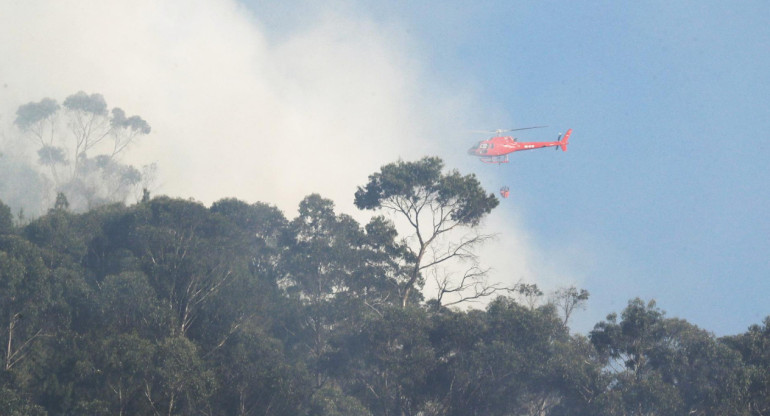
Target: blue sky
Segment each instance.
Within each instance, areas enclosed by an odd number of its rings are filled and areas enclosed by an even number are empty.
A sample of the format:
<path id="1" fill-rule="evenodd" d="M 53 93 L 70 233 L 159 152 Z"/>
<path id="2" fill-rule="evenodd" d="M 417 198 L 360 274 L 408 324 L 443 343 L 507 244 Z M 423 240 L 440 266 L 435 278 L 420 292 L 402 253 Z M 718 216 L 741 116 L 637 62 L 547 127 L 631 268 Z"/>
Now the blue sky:
<path id="1" fill-rule="evenodd" d="M 583 2 L 531 1 L 434 2 L 355 0 L 308 1 L 236 0 L 83 0 L 74 5 L 56 0 L 5 2 L 0 24 L 7 35 L 0 38 L 0 143 L 5 163 L 35 163 L 35 150 L 11 124 L 18 105 L 48 97 L 60 100 L 77 91 L 103 94 L 108 104 L 141 116 L 152 125 L 152 134 L 130 148 L 123 161 L 137 165 L 157 163 L 159 176 L 151 191 L 210 203 L 226 196 L 275 204 L 291 218 L 301 198 L 315 191 L 334 200 L 338 210 L 364 220 L 351 204 L 355 188 L 384 163 L 436 154 L 463 173 L 476 173 L 490 193 L 508 184 L 512 194 L 490 215 L 487 226 L 501 237 L 481 254 L 499 282 L 534 281 L 548 289 L 573 284 L 591 291 L 587 309 L 574 316 L 573 329 L 585 333 L 609 313 L 620 312 L 631 298 L 653 299 L 672 317 L 681 317 L 719 335 L 740 333 L 770 314 L 766 298 L 770 290 L 770 224 L 765 213 L 770 201 L 767 132 L 770 128 L 770 28 L 770 4 L 757 1 L 724 2 L 708 1 Z M 517 135 L 521 140 L 550 140 L 572 127 L 569 152 L 542 150 L 513 154 L 508 165 L 491 167 L 467 156 L 467 147 L 486 136 L 471 131 L 549 125 Z M 12 189 L 28 189 L 20 181 Z"/>
<path id="2" fill-rule="evenodd" d="M 719 335 L 738 333 L 770 314 L 766 298 L 770 290 L 770 225 L 766 213 L 770 195 L 766 132 L 770 126 L 770 28 L 770 4 L 753 0 L 729 3 L 708 1 L 590 2 L 533 1 L 502 2 L 369 2 L 337 3 L 337 7 L 352 7 L 360 16 L 402 29 L 423 66 L 422 87 L 428 95 L 434 90 L 471 89 L 482 99 L 476 120 L 489 124 L 464 128 L 504 128 L 548 124 L 548 129 L 520 133 L 521 140 L 551 139 L 555 132 L 575 129 L 568 153 L 545 151 L 514 154 L 509 165 L 496 168 L 455 158 L 479 136 L 439 130 L 434 135 L 450 137 L 436 152 L 465 172 L 476 172 L 492 191 L 501 184 L 511 185 L 512 195 L 498 210 L 516 212 L 530 236 L 546 255 L 552 246 L 557 259 L 565 246 L 579 246 L 593 252 L 582 285 L 592 293 L 589 308 L 576 325 L 585 329 L 610 312 L 622 310 L 629 298 L 655 299 L 670 316 L 681 317 Z M 303 25 L 316 11 L 292 3 L 284 9 L 272 9 L 262 21 L 274 33 L 282 33 L 287 25 Z M 248 2 L 257 10 L 266 10 L 264 2 Z M 441 137 L 425 138 L 435 144 Z M 287 17 L 292 8 L 298 17 Z"/>

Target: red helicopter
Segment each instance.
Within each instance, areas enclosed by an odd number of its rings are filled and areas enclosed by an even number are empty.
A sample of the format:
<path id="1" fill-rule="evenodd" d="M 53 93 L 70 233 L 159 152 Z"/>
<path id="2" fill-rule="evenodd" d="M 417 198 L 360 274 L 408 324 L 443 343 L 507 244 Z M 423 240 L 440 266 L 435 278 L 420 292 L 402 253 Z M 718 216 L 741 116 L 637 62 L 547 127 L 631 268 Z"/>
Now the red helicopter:
<path id="1" fill-rule="evenodd" d="M 516 138 L 505 136 L 499 136 L 502 132 L 523 130 L 546 127 L 547 126 L 537 126 L 524 128 L 504 130 L 487 131 L 497 135 L 489 139 L 478 142 L 475 146 L 468 150 L 468 154 L 479 157 L 482 162 L 495 164 L 508 163 L 508 154 L 518 151 L 549 147 L 561 147 L 562 151 L 567 151 L 568 140 L 573 129 L 567 130 L 563 137 L 560 134 L 556 141 L 548 142 L 518 142 Z"/>

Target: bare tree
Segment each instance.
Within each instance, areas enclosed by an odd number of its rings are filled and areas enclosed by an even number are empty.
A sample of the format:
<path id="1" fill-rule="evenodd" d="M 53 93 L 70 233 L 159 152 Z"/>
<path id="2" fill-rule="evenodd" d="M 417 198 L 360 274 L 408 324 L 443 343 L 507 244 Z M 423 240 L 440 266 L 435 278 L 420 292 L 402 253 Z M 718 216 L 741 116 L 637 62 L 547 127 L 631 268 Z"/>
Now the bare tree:
<path id="1" fill-rule="evenodd" d="M 574 285 L 567 288 L 561 288 L 555 291 L 551 297 L 551 303 L 562 313 L 563 319 L 563 324 L 566 326 L 571 316 L 575 309 L 584 309 L 590 293 L 587 290 L 583 289 L 578 290 Z"/>
<path id="2" fill-rule="evenodd" d="M 500 293 L 512 293 L 519 287 L 519 283 L 510 286 L 499 283 L 491 283 L 488 279 L 489 268 L 481 268 L 478 255 L 467 249 L 462 253 L 458 253 L 458 259 L 467 266 L 459 268 L 460 272 L 445 268 L 431 267 L 428 271 L 436 287 L 436 306 L 450 306 L 465 303 L 479 302 L 488 297 Z M 481 244 L 492 237 L 488 235 L 476 235 L 476 244 Z"/>
<path id="3" fill-rule="evenodd" d="M 492 193 L 487 195 L 474 175 L 461 176 L 458 171 L 442 174 L 443 163 L 438 157 L 427 157 L 415 162 L 405 162 L 401 161 L 383 166 L 380 171 L 370 176 L 367 185 L 358 189 L 355 195 L 355 205 L 361 209 L 383 209 L 405 220 L 414 232 L 405 239 L 410 255 L 411 266 L 401 286 L 402 307 L 406 306 L 423 272 L 452 261 L 472 258 L 474 248 L 490 236 L 477 234 L 476 229 L 482 218 L 498 205 L 498 201 Z M 475 287 L 470 282 L 480 276 L 471 268 L 459 284 L 450 284 L 449 280 L 444 281 L 444 290 L 439 293 L 442 297 L 450 291 L 464 292 Z M 459 240 L 447 242 L 447 237 L 458 232 L 466 232 Z M 476 291 L 485 294 L 485 290 Z"/>

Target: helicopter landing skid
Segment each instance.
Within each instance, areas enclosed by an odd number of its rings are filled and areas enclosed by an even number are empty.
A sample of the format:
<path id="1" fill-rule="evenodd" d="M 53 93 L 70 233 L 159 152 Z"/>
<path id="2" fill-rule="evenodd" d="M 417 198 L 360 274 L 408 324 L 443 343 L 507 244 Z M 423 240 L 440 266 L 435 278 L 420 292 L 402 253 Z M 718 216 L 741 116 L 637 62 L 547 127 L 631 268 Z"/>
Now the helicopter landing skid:
<path id="1" fill-rule="evenodd" d="M 508 157 L 508 155 L 500 155 L 502 156 L 485 157 L 481 157 L 481 159 L 480 159 L 483 163 L 496 164 L 507 163 L 509 162 Z"/>

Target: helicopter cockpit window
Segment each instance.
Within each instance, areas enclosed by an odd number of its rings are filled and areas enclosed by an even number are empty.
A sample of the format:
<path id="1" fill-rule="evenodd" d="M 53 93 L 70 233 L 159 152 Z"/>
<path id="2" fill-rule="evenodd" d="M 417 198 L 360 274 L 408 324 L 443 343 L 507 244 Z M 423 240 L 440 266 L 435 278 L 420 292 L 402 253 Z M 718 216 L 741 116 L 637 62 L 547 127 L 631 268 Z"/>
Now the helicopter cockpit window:
<path id="1" fill-rule="evenodd" d="M 480 143 L 478 147 L 481 149 L 487 149 L 488 145 L 487 143 L 482 143 L 484 142 Z"/>

